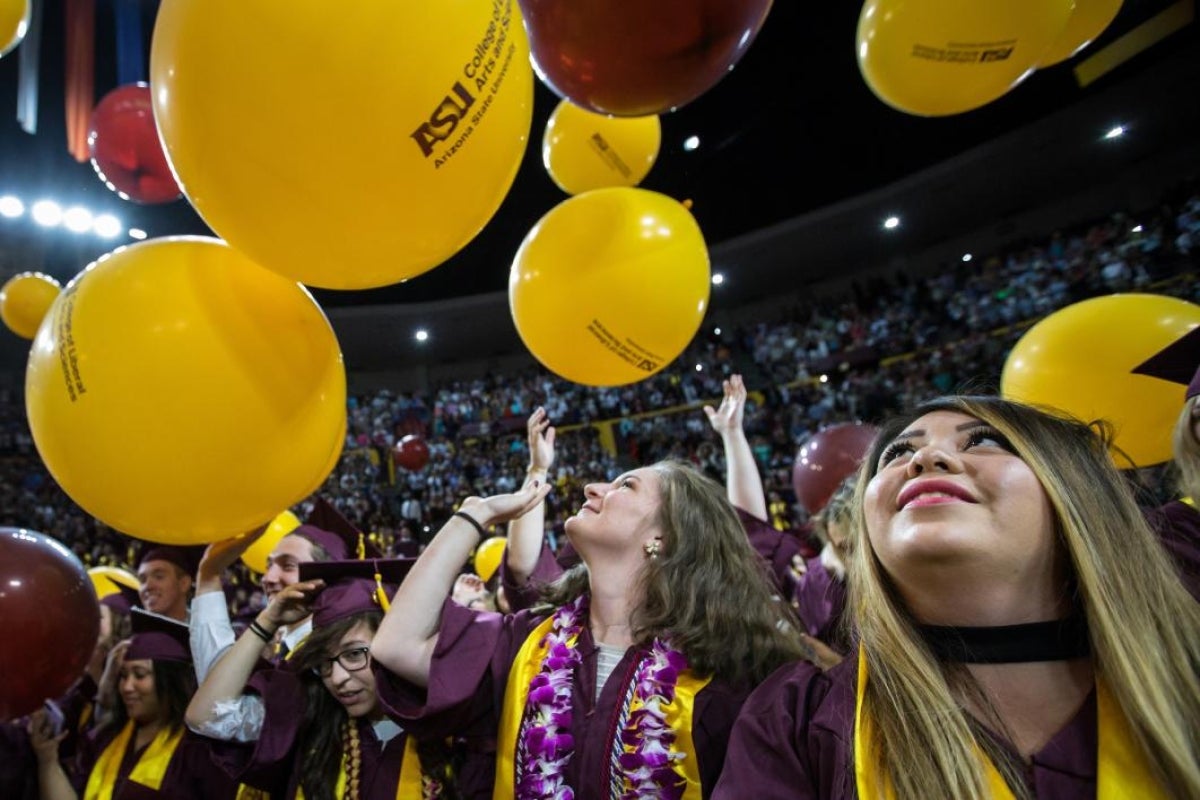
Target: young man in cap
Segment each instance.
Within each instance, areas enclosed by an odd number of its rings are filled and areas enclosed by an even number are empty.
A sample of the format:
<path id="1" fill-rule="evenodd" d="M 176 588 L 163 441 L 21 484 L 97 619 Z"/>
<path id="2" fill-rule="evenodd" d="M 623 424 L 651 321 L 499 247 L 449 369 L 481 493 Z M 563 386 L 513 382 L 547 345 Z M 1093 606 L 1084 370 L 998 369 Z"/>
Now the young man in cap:
<path id="1" fill-rule="evenodd" d="M 147 610 L 185 623 L 189 617 L 188 600 L 194 583 L 193 578 L 203 547 L 189 547 L 154 545 L 144 551 L 138 563 L 137 575 L 140 586 L 139 594 L 143 607 Z"/>

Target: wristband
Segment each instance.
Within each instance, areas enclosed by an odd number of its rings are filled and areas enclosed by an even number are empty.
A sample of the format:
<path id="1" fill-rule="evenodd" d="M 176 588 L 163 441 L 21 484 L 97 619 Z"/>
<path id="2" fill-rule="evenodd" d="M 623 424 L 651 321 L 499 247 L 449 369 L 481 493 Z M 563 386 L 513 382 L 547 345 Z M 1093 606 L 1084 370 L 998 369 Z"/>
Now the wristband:
<path id="1" fill-rule="evenodd" d="M 480 523 L 470 515 L 462 511 L 455 511 L 452 516 L 461 518 L 469 522 L 477 532 L 481 541 L 487 537 L 486 531 Z"/>
<path id="2" fill-rule="evenodd" d="M 265 642 L 270 644 L 274 639 L 274 634 L 268 632 L 256 619 L 251 621 L 248 627 L 248 630 L 255 634 Z"/>

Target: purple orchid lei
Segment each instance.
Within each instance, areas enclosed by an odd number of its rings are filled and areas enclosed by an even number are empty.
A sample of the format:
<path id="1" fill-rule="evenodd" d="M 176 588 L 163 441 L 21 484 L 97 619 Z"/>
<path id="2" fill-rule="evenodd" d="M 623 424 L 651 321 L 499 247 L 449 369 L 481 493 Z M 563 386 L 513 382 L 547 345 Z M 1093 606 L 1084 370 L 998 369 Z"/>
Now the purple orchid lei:
<path id="1" fill-rule="evenodd" d="M 563 772 L 575 748 L 572 733 L 572 679 L 575 670 L 582 660 L 576 643 L 582 630 L 583 609 L 587 598 L 583 596 L 555 611 L 552 627 L 545 637 L 546 653 L 539 672 L 530 683 L 524 717 L 518 739 L 516 758 L 517 774 L 515 787 L 518 800 L 573 800 L 575 792 L 563 782 Z"/>
<path id="2" fill-rule="evenodd" d="M 530 685 L 516 751 L 516 795 L 518 800 L 574 800 L 574 791 L 564 784 L 563 773 L 574 751 L 572 728 L 572 679 L 582 659 L 577 644 L 582 630 L 586 595 L 555 611 L 551 629 L 545 636 L 546 654 L 540 669 Z M 662 708 L 673 701 L 679 674 L 688 667 L 685 656 L 657 638 L 637 667 L 618 722 L 619 733 L 614 744 L 612 771 L 614 785 L 611 795 L 626 800 L 641 798 L 681 799 L 687 784 L 672 766 L 685 755 L 672 750 L 675 737 Z"/>
<path id="3" fill-rule="evenodd" d="M 635 671 L 631 695 L 622 714 L 624 720 L 619 737 L 621 746 L 613 751 L 615 756 L 612 772 L 615 785 L 613 795 L 625 800 L 640 798 L 662 798 L 666 800 L 678 800 L 683 797 L 686 782 L 673 766 L 686 755 L 671 749 L 675 739 L 674 731 L 667 724 L 663 707 L 673 702 L 679 674 L 687 668 L 686 657 L 657 637 Z"/>

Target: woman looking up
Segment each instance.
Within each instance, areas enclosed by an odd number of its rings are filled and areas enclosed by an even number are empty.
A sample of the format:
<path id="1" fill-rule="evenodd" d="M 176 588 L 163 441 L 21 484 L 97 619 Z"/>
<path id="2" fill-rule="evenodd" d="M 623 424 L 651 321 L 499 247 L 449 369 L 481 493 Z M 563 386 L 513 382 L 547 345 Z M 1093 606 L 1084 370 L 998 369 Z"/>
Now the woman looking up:
<path id="1" fill-rule="evenodd" d="M 1200 611 L 1109 458 L 1107 443 L 1088 426 L 998 398 L 950 397 L 924 404 L 882 431 L 860 474 L 849 567 L 850 608 L 860 640 L 857 652 L 825 675 L 802 663 L 779 670 L 748 701 L 732 737 L 727 768 L 715 796 L 770 798 L 1098 798 L 1200 798 Z"/>
<path id="2" fill-rule="evenodd" d="M 748 691 L 776 666 L 805 655 L 787 605 L 772 597 L 769 582 L 720 486 L 680 462 L 661 462 L 585 488 L 586 501 L 564 529 L 582 561 L 548 588 L 545 605 L 510 616 L 474 612 L 442 601 L 485 526 L 516 518 L 542 501 L 548 487 L 531 481 L 517 494 L 468 499 L 427 548 L 404 583 L 371 648 L 376 661 L 413 685 L 396 682 L 379 669 L 381 698 L 403 725 L 446 732 L 474 725 L 498 739 L 495 796 L 521 798 L 708 797 L 721 770 L 730 725 Z"/>

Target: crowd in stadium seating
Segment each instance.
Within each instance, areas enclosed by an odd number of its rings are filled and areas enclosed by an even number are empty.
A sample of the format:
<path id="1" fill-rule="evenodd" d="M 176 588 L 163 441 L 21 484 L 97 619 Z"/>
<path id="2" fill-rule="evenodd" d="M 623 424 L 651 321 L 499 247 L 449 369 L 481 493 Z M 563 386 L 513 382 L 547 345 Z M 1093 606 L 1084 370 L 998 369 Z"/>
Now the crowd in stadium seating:
<path id="1" fill-rule="evenodd" d="M 784 317 L 717 333 L 706 329 L 670 367 L 638 385 L 591 389 L 566 382 L 539 369 L 448 383 L 428 395 L 389 391 L 349 398 L 347 444 L 340 464 L 320 491 L 362 528 L 376 532 L 384 543 L 426 540 L 465 495 L 487 495 L 516 487 L 526 465 L 525 419 L 540 404 L 559 428 L 558 462 L 550 475 L 557 488 L 549 498 L 548 527 L 554 531 L 581 500 L 585 480 L 614 476 L 625 466 L 671 456 L 689 459 L 718 477 L 723 471 L 722 452 L 698 405 L 720 398 L 722 377 L 743 372 L 750 390 L 762 392 L 763 403 L 750 403 L 745 424 L 770 497 L 790 510 L 780 524 L 796 523 L 789 472 L 798 446 L 823 425 L 852 419 L 875 420 L 918 399 L 963 388 L 995 389 L 1005 353 L 1029 323 L 1053 310 L 1089 297 L 1116 291 L 1153 290 L 1200 302 L 1200 286 L 1193 277 L 1200 260 L 1200 193 L 1187 186 L 1184 194 L 1155 213 L 1133 219 L 1123 214 L 1054 234 L 1050 239 L 952 265 L 927 278 L 876 279 L 855 286 L 852 297 L 799 299 Z M 129 562 L 129 541 L 76 507 L 48 476 L 32 445 L 19 392 L 0 389 L 0 525 L 34 528 L 70 544 L 87 564 Z M 428 466 L 416 473 L 390 465 L 390 448 L 405 434 L 424 435 L 432 451 Z M 585 423 L 614 420 L 615 456 L 605 451 L 597 430 Z M 243 577 L 240 601 L 250 601 L 249 576 Z"/>

